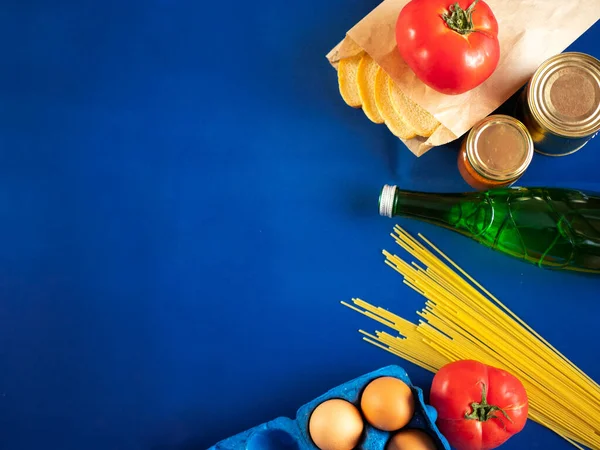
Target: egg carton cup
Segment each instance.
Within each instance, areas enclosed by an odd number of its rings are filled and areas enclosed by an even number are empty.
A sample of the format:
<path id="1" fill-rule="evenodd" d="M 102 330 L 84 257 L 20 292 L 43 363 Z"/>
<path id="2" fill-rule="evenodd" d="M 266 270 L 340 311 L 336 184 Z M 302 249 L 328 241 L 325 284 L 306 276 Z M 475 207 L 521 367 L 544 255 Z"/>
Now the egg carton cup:
<path id="1" fill-rule="evenodd" d="M 380 377 L 389 376 L 399 379 L 409 386 L 414 396 L 415 402 L 415 412 L 411 420 L 403 429 L 419 429 L 428 434 L 433 440 L 438 450 L 451 450 L 449 443 L 440 432 L 435 423 L 437 419 L 437 411 L 432 406 L 425 404 L 422 390 L 412 384 L 405 370 L 398 366 L 392 365 L 368 373 L 334 388 L 317 398 L 299 408 L 295 420 L 285 417 L 280 417 L 228 438 L 219 442 L 207 450 L 320 450 L 314 444 L 310 438 L 308 425 L 311 414 L 321 403 L 331 399 L 341 399 L 349 401 L 360 410 L 360 401 L 363 390 L 372 381 Z M 356 448 L 360 450 L 384 450 L 389 439 L 396 432 L 386 432 L 372 427 L 365 421 L 363 415 L 364 429 L 360 442 Z"/>

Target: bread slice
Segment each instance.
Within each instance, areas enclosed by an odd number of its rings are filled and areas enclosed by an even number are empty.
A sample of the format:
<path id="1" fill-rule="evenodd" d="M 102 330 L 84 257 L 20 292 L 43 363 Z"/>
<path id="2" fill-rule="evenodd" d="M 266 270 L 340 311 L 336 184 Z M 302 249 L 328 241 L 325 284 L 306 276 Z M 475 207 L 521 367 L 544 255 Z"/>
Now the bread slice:
<path id="1" fill-rule="evenodd" d="M 378 124 L 385 123 L 379 112 L 375 102 L 375 78 L 379 65 L 371 58 L 369 54 L 365 52 L 362 56 L 361 60 L 359 64 L 357 76 L 358 88 L 363 110 L 368 118 L 373 122 Z"/>
<path id="2" fill-rule="evenodd" d="M 339 61 L 338 68 L 338 82 L 340 93 L 344 101 L 350 106 L 354 108 L 360 108 L 362 104 L 358 90 L 357 75 L 359 65 L 362 55 L 362 53 L 349 58 L 345 58 Z"/>
<path id="3" fill-rule="evenodd" d="M 378 110 L 389 130 L 396 136 L 402 139 L 410 139 L 416 136 L 415 130 L 405 123 L 403 120 L 393 107 L 390 99 L 388 85 L 389 76 L 380 66 L 376 72 L 375 91 L 375 99 Z"/>
<path id="4" fill-rule="evenodd" d="M 399 87 L 392 79 L 388 77 L 388 89 L 392 105 L 399 115 L 405 120 L 408 125 L 414 129 L 419 136 L 430 137 L 440 124 L 434 116 L 406 96 Z"/>

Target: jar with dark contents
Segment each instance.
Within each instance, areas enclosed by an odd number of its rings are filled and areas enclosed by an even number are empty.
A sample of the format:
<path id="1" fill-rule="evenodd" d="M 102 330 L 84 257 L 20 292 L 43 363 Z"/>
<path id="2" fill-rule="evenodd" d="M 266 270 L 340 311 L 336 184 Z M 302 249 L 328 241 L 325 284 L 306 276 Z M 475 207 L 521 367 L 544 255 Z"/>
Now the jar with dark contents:
<path id="1" fill-rule="evenodd" d="M 600 61 L 590 55 L 574 52 L 567 52 L 555 56 L 547 60 L 537 69 L 518 99 L 516 117 L 524 123 L 531 135 L 537 152 L 549 156 L 562 156 L 574 153 L 581 148 L 600 131 Z"/>
<path id="2" fill-rule="evenodd" d="M 519 179 L 528 167 L 533 157 L 533 141 L 526 127 L 517 119 L 504 115 L 491 115 L 473 127 L 463 141 L 458 157 L 458 168 L 465 181 L 472 187 L 478 190 L 510 186 Z"/>

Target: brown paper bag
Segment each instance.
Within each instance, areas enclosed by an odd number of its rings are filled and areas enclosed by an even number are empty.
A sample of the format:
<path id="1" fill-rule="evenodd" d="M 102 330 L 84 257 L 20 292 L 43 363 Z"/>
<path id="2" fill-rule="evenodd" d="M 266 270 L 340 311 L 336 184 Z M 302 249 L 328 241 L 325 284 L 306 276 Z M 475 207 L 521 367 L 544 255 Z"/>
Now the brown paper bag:
<path id="1" fill-rule="evenodd" d="M 486 0 L 499 23 L 499 38 L 501 55 L 497 69 L 483 84 L 468 92 L 458 95 L 444 95 L 430 88 L 420 81 L 402 59 L 396 47 L 395 36 L 395 25 L 399 12 L 410 0 L 385 0 L 346 33 L 346 37 L 326 56 L 335 69 L 340 59 L 365 51 L 379 64 L 411 99 L 432 114 L 441 124 L 430 138 L 419 137 L 403 141 L 415 155 L 420 156 L 433 147 L 445 144 L 460 137 L 481 120 L 498 108 L 525 84 L 540 64 L 550 57 L 562 52 L 600 18 L 600 0 Z"/>

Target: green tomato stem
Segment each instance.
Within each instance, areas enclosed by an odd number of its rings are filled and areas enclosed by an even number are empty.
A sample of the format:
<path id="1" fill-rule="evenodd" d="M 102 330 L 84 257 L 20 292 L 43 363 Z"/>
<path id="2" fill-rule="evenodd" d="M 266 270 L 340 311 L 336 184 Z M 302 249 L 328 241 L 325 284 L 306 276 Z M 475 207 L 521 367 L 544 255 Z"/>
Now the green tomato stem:
<path id="1" fill-rule="evenodd" d="M 474 0 L 472 4 L 464 11 L 457 2 L 450 6 L 448 11 L 444 12 L 441 16 L 449 28 L 458 33 L 463 35 L 468 34 L 474 31 L 474 27 L 472 19 L 472 14 L 476 5 L 479 0 Z"/>
<path id="2" fill-rule="evenodd" d="M 504 416 L 508 420 L 512 423 L 513 421 L 503 409 L 495 405 L 491 405 L 487 403 L 487 386 L 482 382 L 482 399 L 479 403 L 475 402 L 471 404 L 473 411 L 465 414 L 465 418 L 471 420 L 477 420 L 481 422 L 485 422 L 491 419 L 496 418 L 500 420 L 504 424 L 501 417 L 495 414 L 499 410 Z"/>

